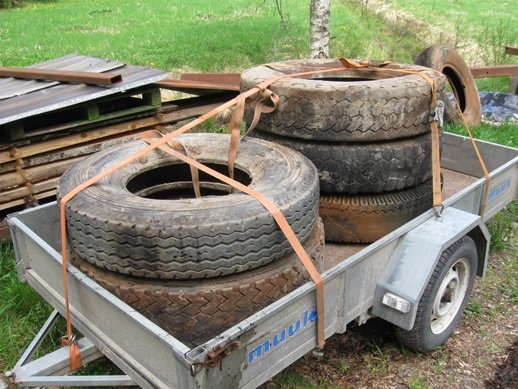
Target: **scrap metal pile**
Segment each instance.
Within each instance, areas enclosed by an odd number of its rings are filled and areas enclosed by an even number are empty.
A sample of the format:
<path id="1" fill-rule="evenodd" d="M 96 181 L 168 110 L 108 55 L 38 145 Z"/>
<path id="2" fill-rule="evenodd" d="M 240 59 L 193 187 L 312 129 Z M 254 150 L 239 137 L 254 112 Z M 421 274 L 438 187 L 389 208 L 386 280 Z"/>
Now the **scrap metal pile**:
<path id="1" fill-rule="evenodd" d="M 21 69 L 3 68 L 0 78 L 0 220 L 8 213 L 23 207 L 29 207 L 55 197 L 57 181 L 62 173 L 88 155 L 125 141 L 154 126 L 165 125 L 197 116 L 213 108 L 214 104 L 229 97 L 225 95 L 176 100 L 171 103 L 161 103 L 160 88 L 176 88 L 167 84 L 166 79 L 163 85 L 155 84 L 169 75 L 157 69 L 126 65 L 122 62 L 75 55 L 69 55 Z M 118 76 L 106 85 L 107 77 Z M 65 79 L 69 82 L 48 79 Z M 184 87 L 193 83 L 183 82 Z M 10 74 L 18 78 L 6 77 Z"/>

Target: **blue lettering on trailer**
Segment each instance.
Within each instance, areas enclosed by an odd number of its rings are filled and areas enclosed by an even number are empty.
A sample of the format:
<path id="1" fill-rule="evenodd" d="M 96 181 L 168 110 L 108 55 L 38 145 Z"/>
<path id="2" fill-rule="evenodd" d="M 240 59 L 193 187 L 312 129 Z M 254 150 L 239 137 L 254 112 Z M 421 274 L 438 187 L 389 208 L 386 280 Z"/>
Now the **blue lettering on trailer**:
<path id="1" fill-rule="evenodd" d="M 301 317 L 289 325 L 283 328 L 272 336 L 253 346 L 248 354 L 248 365 L 250 365 L 268 353 L 281 345 L 302 330 L 317 320 L 317 314 L 315 308 L 311 308 L 305 310 L 301 315 Z"/>
<path id="2" fill-rule="evenodd" d="M 488 199 L 489 201 L 500 195 L 506 190 L 511 187 L 511 178 L 509 178 L 503 183 L 497 187 L 491 190 L 488 196 Z"/>

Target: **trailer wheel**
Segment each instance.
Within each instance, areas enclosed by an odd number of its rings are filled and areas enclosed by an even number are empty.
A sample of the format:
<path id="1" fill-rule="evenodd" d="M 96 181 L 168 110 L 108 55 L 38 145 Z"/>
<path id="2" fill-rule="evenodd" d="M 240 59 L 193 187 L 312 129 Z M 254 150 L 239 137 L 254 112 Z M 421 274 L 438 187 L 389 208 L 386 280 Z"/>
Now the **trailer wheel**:
<path id="1" fill-rule="evenodd" d="M 465 236 L 443 252 L 439 261 L 428 283 L 419 303 L 414 326 L 409 332 L 396 326 L 396 334 L 401 343 L 412 350 L 419 352 L 429 352 L 445 342 L 448 337 L 452 334 L 463 314 L 464 309 L 469 299 L 475 280 L 477 264 L 477 251 L 475 242 L 469 236 Z"/>
<path id="2" fill-rule="evenodd" d="M 430 47 L 421 52 L 416 59 L 415 63 L 441 72 L 446 76 L 453 91 L 456 96 L 459 103 L 459 107 L 468 125 L 480 125 L 481 121 L 481 102 L 475 82 L 467 65 L 457 51 L 446 45 L 439 44 Z M 439 89 L 441 98 L 445 103 L 445 119 L 451 122 L 462 123 L 461 119 L 455 106 L 448 98 L 444 89 Z"/>
<path id="3" fill-rule="evenodd" d="M 201 198 L 194 198 L 189 167 L 158 149 L 109 175 L 96 184 L 82 191 L 67 204 L 67 229 L 70 246 L 83 258 L 97 266 L 120 273 L 149 278 L 180 279 L 215 277 L 244 271 L 265 265 L 287 255 L 293 249 L 269 212 L 254 197 L 238 192 L 229 193 L 229 188 L 210 176 L 200 173 Z M 256 139 L 242 139 L 236 161 L 235 177 L 238 181 L 262 193 L 277 205 L 302 243 L 309 235 L 317 219 L 319 194 L 317 172 L 311 162 L 298 153 L 282 146 Z M 143 141 L 134 141 L 94 155 L 65 173 L 61 178 L 58 189 L 58 199 L 81 183 L 130 156 L 148 145 Z M 178 138 L 198 161 L 205 163 L 224 174 L 228 173 L 227 159 L 229 144 L 229 136 L 214 134 L 190 134 Z"/>
<path id="4" fill-rule="evenodd" d="M 309 280 L 309 276 L 295 252 L 265 266 L 237 274 L 208 279 L 194 280 L 156 280 L 127 276 L 101 269 L 81 259 L 74 253 L 71 258 L 72 263 L 88 276 L 133 308 L 190 347 L 200 345 L 279 299 Z M 322 222 L 318 220 L 310 235 L 303 245 L 306 251 L 311 258 L 317 270 L 322 271 L 324 250 L 324 232 Z"/>
<path id="5" fill-rule="evenodd" d="M 437 82 L 437 91 L 444 88 L 445 78 L 437 71 L 419 66 L 392 63 L 382 69 L 370 70 L 345 69 L 341 71 L 315 74 L 305 78 L 297 77 L 280 79 L 268 88 L 280 96 L 280 105 L 274 112 L 263 114 L 257 125 L 257 129 L 281 136 L 303 139 L 337 142 L 369 142 L 403 138 L 425 133 L 430 131 L 431 88 L 427 81 L 418 75 L 405 73 L 404 71 L 420 71 Z M 278 62 L 259 66 L 244 71 L 241 75 L 241 90 L 245 91 L 266 80 L 285 74 L 316 70 L 324 68 L 338 68 L 342 66 L 339 61 L 314 59 Z M 251 109 L 246 109 L 245 118 L 247 122 L 251 122 L 253 114 Z"/>
<path id="6" fill-rule="evenodd" d="M 430 134 L 419 135 L 414 137 L 387 142 L 359 143 L 339 143 L 310 141 L 285 137 L 277 136 L 261 131 L 255 131 L 252 136 L 278 143 L 291 148 L 303 154 L 313 162 L 318 170 L 321 192 L 327 194 L 369 194 L 394 191 L 416 186 L 421 184 L 432 177 L 431 164 L 431 138 Z"/>

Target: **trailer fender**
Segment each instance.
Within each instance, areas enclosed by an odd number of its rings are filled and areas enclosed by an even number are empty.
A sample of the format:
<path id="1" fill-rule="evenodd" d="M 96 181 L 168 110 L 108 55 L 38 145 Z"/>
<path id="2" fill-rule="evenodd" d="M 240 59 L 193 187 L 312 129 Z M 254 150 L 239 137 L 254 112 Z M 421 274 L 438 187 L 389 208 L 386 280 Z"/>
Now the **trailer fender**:
<path id="1" fill-rule="evenodd" d="M 443 251 L 463 236 L 468 235 L 474 240 L 477 246 L 478 257 L 478 265 L 477 274 L 483 276 L 485 270 L 490 238 L 488 230 L 480 216 L 451 207 L 444 210 L 441 217 L 432 217 L 400 238 L 391 255 L 387 269 L 377 284 L 372 312 L 376 316 L 385 320 L 406 330 L 413 328 L 419 301 Z"/>

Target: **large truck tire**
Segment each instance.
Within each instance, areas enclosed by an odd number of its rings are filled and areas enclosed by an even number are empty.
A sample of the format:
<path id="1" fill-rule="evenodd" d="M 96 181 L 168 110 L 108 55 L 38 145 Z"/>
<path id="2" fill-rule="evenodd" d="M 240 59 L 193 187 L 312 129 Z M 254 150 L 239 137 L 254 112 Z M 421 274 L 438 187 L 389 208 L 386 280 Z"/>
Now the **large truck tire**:
<path id="1" fill-rule="evenodd" d="M 72 263 L 88 276 L 136 310 L 190 347 L 198 346 L 267 306 L 290 292 L 310 279 L 301 262 L 296 254 L 292 253 L 265 266 L 242 273 L 209 279 L 195 280 L 153 280 L 127 276 L 101 269 L 81 259 L 76 255 L 72 255 Z M 323 264 L 324 236 L 322 221 L 315 224 L 310 235 L 303 245 L 318 270 L 322 271 Z"/>
<path id="2" fill-rule="evenodd" d="M 403 138 L 430 132 L 431 85 L 420 75 L 404 73 L 410 71 L 420 72 L 437 82 L 437 90 L 443 90 L 446 80 L 438 71 L 414 65 L 403 65 L 394 63 L 377 70 L 365 70 L 345 69 L 339 72 L 319 73 L 307 78 L 282 78 L 268 88 L 280 97 L 280 105 L 274 112 L 262 114 L 257 126 L 260 130 L 282 136 L 310 140 L 337 142 L 371 142 Z M 338 68 L 342 66 L 338 60 L 315 60 L 297 60 L 273 63 L 248 69 L 241 74 L 241 90 L 245 91 L 266 80 L 285 74 L 317 70 L 321 68 Z M 253 112 L 249 107 L 245 112 L 245 119 L 249 124 L 252 120 Z M 399 69 L 403 72 L 392 72 Z"/>
<path id="3" fill-rule="evenodd" d="M 70 246 L 82 258 L 101 268 L 129 275 L 153 278 L 174 279 L 206 278 L 236 273 L 263 266 L 287 255 L 292 249 L 270 213 L 253 197 L 237 192 L 229 193 L 229 187 L 200 172 L 201 199 L 194 198 L 189 167 L 162 151 L 156 150 L 120 169 L 80 193 L 66 204 L 67 233 Z M 319 198 L 318 176 L 315 168 L 309 160 L 298 153 L 282 146 L 256 139 L 242 139 L 235 164 L 236 180 L 262 193 L 277 205 L 301 242 L 305 241 L 313 228 L 318 214 Z M 58 188 L 58 200 L 77 186 L 130 156 L 148 144 L 139 140 L 94 155 L 68 171 L 61 178 Z M 177 138 L 199 162 L 205 163 L 224 174 L 228 173 L 227 158 L 230 141 L 228 135 L 210 134 L 190 134 Z"/>
<path id="4" fill-rule="evenodd" d="M 429 281 L 418 305 L 414 327 L 408 331 L 399 327 L 395 328 L 396 336 L 402 344 L 412 350 L 423 353 L 428 352 L 443 344 L 453 332 L 462 316 L 469 299 L 475 280 L 477 269 L 477 248 L 475 242 L 468 236 L 464 236 L 443 252 Z"/>
<path id="5" fill-rule="evenodd" d="M 371 243 L 381 238 L 419 215 L 432 208 L 433 202 L 432 184 L 430 180 L 423 184 L 409 189 L 374 195 L 325 195 L 320 198 L 320 215 L 324 222 L 327 242 L 346 243 Z"/>
<path id="6" fill-rule="evenodd" d="M 444 74 L 448 80 L 454 94 L 457 98 L 460 109 L 468 125 L 473 126 L 481 125 L 481 103 L 477 87 L 473 77 L 468 67 L 458 52 L 447 45 L 442 44 L 438 44 L 433 46 L 429 47 L 419 54 L 415 61 L 416 64 L 434 69 Z M 446 94 L 445 88 L 439 89 L 441 99 L 445 104 L 445 120 L 455 123 L 462 123 L 462 120 L 454 103 L 451 102 Z"/>
<path id="7" fill-rule="evenodd" d="M 431 134 L 425 134 L 410 138 L 378 143 L 333 143 L 312 141 L 276 136 L 263 131 L 253 131 L 252 136 L 278 143 L 299 151 L 313 162 L 318 170 L 321 193 L 330 194 L 348 194 L 377 193 L 400 190 L 418 185 L 432 177 L 431 162 Z"/>

